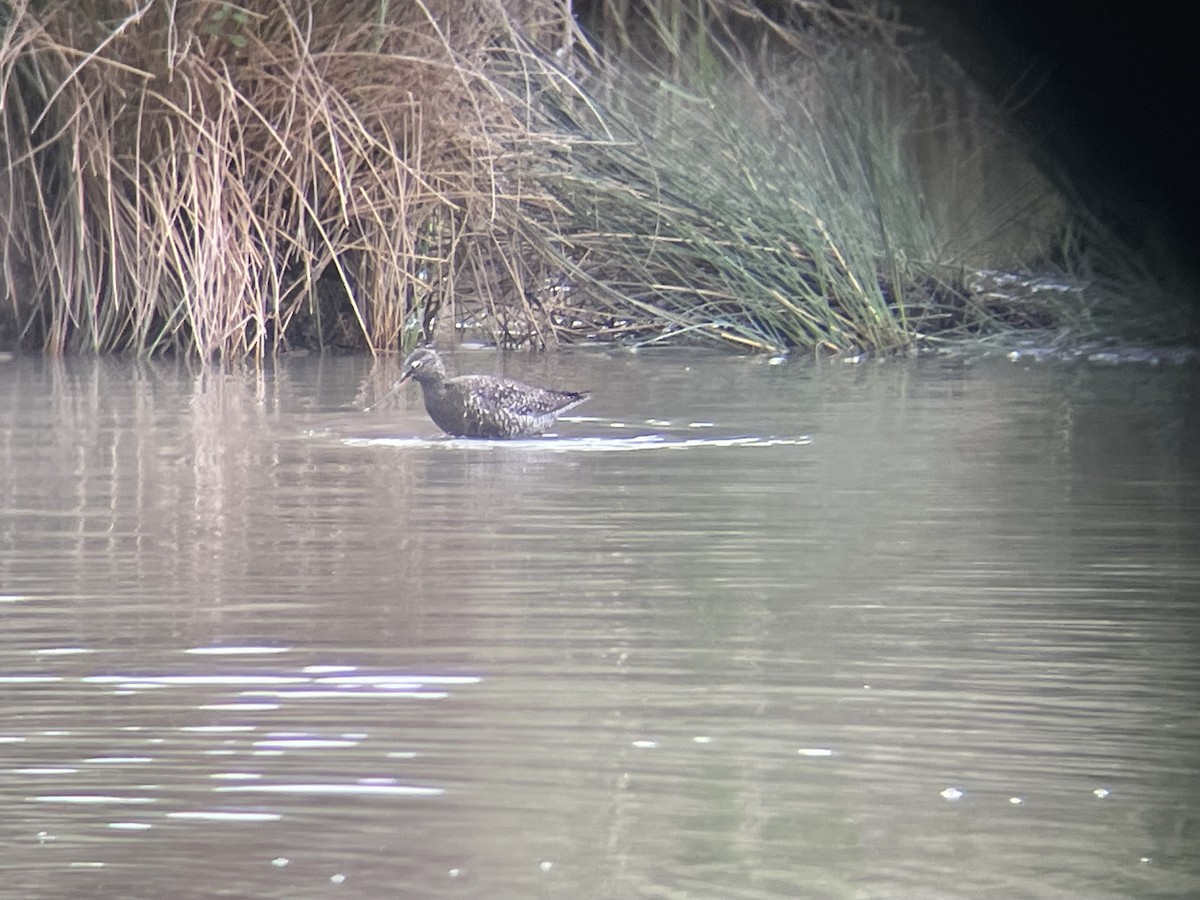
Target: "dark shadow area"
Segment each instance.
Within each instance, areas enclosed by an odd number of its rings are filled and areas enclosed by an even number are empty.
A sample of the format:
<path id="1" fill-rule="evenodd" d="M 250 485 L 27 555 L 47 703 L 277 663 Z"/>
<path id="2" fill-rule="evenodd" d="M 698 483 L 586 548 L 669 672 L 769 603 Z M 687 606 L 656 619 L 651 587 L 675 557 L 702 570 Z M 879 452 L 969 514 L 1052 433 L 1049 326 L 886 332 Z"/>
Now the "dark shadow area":
<path id="1" fill-rule="evenodd" d="M 1146 254 L 1149 264 L 1171 268 L 1193 282 L 1200 274 L 1200 259 L 1194 250 L 1200 231 L 1194 145 L 1188 136 L 1200 93 L 1200 81 L 1194 73 L 1194 52 L 1200 33 L 1196 20 L 1157 8 L 1118 9 L 1085 3 L 1047 3 L 995 0 L 904 0 L 905 15 L 935 35 L 966 71 L 1009 107 L 1030 140 L 1044 169 L 1092 211 L 1115 225 L 1121 237 Z"/>

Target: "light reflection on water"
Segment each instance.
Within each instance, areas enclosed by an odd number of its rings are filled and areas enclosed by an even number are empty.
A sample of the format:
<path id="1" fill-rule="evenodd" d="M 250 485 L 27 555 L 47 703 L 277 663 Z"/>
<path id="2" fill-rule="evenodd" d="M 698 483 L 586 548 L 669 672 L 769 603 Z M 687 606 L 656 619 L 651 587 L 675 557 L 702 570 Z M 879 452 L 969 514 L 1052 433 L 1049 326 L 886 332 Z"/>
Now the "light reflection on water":
<path id="1" fill-rule="evenodd" d="M 622 438 L 590 437 L 565 438 L 557 436 L 546 436 L 537 440 L 483 441 L 471 439 L 434 439 L 410 437 L 392 438 L 346 438 L 343 443 L 352 447 L 386 447 L 411 450 L 426 449 L 442 449 L 451 451 L 476 450 L 486 447 L 500 452 L 521 454 L 540 453 L 569 453 L 624 452 L 654 450 L 693 450 L 701 448 L 743 448 L 793 446 L 802 446 L 812 441 L 806 437 L 793 438 L 746 436 L 695 438 L 673 438 L 658 433 Z"/>
<path id="2" fill-rule="evenodd" d="M 353 407 L 395 377 L 394 361 L 297 359 L 261 375 L 102 361 L 11 360 L 0 365 L 5 427 L 0 433 L 0 698 L 0 784 L 10 836 L 4 881 L 13 896 L 234 896 L 605 897 L 1155 897 L 1200 893 L 1196 847 L 1200 722 L 1200 472 L 1194 371 L 1007 365 L 776 366 L 716 354 L 512 356 L 508 373 L 536 382 L 593 387 L 587 415 L 562 421 L 559 437 L 510 443 L 446 440 L 424 417 L 415 391 L 367 417 Z M 457 368 L 483 370 L 497 359 L 465 353 Z"/>

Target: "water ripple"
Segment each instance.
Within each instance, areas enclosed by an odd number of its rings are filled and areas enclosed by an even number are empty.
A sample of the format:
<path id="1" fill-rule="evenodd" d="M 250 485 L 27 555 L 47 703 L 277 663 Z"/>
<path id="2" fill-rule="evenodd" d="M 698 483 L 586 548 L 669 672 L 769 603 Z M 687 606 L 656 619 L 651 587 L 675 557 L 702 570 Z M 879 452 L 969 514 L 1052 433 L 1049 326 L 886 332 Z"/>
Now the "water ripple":
<path id="1" fill-rule="evenodd" d="M 630 437 L 611 438 L 590 436 L 568 438 L 552 436 L 534 439 L 516 440 L 486 440 L 455 438 L 433 439 L 413 437 L 346 438 L 341 441 L 345 446 L 362 447 L 385 447 L 399 449 L 434 450 L 491 449 L 556 453 L 624 452 L 654 450 L 684 450 L 704 448 L 757 448 L 787 446 L 804 446 L 813 442 L 810 436 L 788 437 L 750 435 L 706 438 L 678 438 L 657 434 L 647 434 Z"/>

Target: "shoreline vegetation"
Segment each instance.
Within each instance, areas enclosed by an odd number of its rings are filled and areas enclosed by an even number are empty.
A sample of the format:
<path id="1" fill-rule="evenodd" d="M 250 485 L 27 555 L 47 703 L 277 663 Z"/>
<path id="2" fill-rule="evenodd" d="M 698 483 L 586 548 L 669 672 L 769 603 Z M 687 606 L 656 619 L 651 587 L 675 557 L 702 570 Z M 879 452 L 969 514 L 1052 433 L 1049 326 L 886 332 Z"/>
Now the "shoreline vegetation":
<path id="1" fill-rule="evenodd" d="M 1029 328 L 1090 338 L 1110 332 L 1168 342 L 1187 335 L 1183 296 L 1041 172 L 1000 108 L 976 89 L 936 44 L 881 2 L 748 4 L 729 0 L 597 0 L 577 22 L 563 0 L 324 0 L 83 0 L 70 4 L 0 0 L 0 91 L 4 177 L 0 181 L 0 348 L 70 352 L 185 353 L 202 357 L 251 358 L 300 349 L 403 350 L 426 338 L 481 338 L 512 349 L 581 341 L 710 343 L 756 352 L 896 352 L 1001 337 Z"/>

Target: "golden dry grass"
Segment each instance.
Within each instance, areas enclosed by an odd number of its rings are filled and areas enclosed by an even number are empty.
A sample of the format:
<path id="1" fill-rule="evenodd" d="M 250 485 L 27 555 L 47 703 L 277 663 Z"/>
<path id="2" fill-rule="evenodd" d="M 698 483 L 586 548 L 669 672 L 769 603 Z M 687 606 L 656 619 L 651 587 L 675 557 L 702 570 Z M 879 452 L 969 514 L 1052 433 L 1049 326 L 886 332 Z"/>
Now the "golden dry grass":
<path id="1" fill-rule="evenodd" d="M 483 273 L 513 254 L 498 224 L 524 204 L 547 201 L 511 175 L 529 130 L 524 97 L 508 93 L 490 73 L 498 47 L 530 62 L 509 15 L 495 3 L 424 2 L 404 3 L 209 2 L 36 4 L 27 1 L 8 4 L 0 55 L 5 179 L 0 208 L 6 330 L 49 351 L 188 348 L 204 356 L 264 354 L 295 340 L 395 346 L 414 312 L 453 310 L 451 298 L 466 287 L 493 287 Z M 497 307 L 507 299 L 497 291 L 486 300 Z"/>

